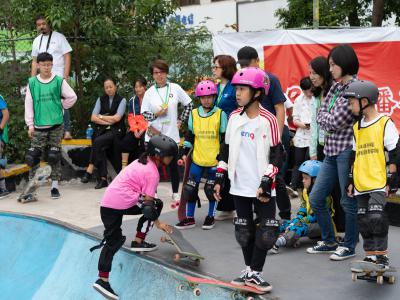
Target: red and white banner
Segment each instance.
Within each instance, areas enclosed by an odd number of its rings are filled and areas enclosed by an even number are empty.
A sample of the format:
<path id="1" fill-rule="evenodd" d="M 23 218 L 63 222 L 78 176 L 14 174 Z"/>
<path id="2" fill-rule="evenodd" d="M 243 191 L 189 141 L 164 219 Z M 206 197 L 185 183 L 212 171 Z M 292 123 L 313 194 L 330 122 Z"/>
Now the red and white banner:
<path id="1" fill-rule="evenodd" d="M 366 79 L 374 82 L 379 86 L 380 96 L 377 106 L 378 112 L 390 115 L 400 132 L 400 60 L 398 56 L 400 52 L 400 28 L 384 28 L 337 29 L 315 30 L 275 30 L 260 32 L 220 34 L 213 37 L 213 44 L 214 54 L 229 54 L 236 58 L 237 51 L 242 47 L 248 45 L 253 47 L 258 51 L 262 67 L 272 73 L 277 75 L 287 96 L 293 101 L 300 95 L 299 79 L 309 74 L 309 61 L 320 55 L 326 56 L 335 45 L 345 43 L 351 44 L 355 50 L 359 60 L 360 66 L 358 75 L 360 79 Z"/>

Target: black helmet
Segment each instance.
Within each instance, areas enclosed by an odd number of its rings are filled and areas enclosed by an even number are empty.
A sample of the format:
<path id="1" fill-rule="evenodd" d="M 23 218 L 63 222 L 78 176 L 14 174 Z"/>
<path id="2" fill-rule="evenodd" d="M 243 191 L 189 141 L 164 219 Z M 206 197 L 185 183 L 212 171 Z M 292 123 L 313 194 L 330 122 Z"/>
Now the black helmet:
<path id="1" fill-rule="evenodd" d="M 147 151 L 149 155 L 153 155 L 157 154 L 161 157 L 169 156 L 173 156 L 175 157 L 178 153 L 178 148 L 177 144 L 174 140 L 167 136 L 163 135 L 156 135 L 151 138 L 148 143 L 148 147 Z"/>
<path id="2" fill-rule="evenodd" d="M 349 98 L 353 97 L 360 100 L 364 98 L 368 99 L 368 103 L 371 104 L 376 104 L 378 101 L 379 92 L 377 86 L 373 83 L 369 81 L 361 80 L 357 81 L 355 81 L 350 83 L 346 88 L 344 94 L 344 98 Z"/>

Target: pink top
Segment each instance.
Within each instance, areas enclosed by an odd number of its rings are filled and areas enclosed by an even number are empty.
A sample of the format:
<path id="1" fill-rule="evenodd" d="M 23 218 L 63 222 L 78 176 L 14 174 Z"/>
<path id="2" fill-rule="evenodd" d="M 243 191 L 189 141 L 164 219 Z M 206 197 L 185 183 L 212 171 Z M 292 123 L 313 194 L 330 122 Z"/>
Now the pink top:
<path id="1" fill-rule="evenodd" d="M 137 159 L 122 170 L 107 188 L 101 202 L 101 206 L 119 210 L 127 209 L 137 204 L 140 195 L 146 195 L 151 197 L 155 197 L 156 190 L 160 179 L 158 170 L 156 165 L 152 160 L 148 159 L 148 163 L 145 165 L 141 164 Z"/>
<path id="2" fill-rule="evenodd" d="M 68 109 L 72 107 L 77 100 L 77 96 L 74 91 L 64 79 L 62 83 L 61 90 L 61 97 L 62 105 L 64 109 Z M 26 89 L 25 104 L 25 122 L 28 127 L 34 127 L 34 116 L 33 99 L 28 85 Z M 44 83 L 48 83 L 53 79 L 55 75 L 53 73 L 49 79 L 41 79 L 40 74 L 36 76 L 40 82 Z"/>

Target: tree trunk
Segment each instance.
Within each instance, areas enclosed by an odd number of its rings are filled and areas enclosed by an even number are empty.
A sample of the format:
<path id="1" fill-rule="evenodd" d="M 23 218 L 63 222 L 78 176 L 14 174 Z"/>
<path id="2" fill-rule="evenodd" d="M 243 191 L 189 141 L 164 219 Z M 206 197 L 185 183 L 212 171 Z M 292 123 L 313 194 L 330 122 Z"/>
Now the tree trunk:
<path id="1" fill-rule="evenodd" d="M 384 12 L 384 0 L 375 0 L 373 1 L 372 20 L 372 26 L 376 26 L 381 27 L 382 25 L 383 18 Z"/>

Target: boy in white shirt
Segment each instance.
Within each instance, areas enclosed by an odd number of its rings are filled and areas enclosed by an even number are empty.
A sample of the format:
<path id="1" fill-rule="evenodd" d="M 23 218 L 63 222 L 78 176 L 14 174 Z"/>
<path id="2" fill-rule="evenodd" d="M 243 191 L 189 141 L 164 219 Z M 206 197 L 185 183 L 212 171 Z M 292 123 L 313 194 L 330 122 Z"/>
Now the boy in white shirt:
<path id="1" fill-rule="evenodd" d="M 241 276 L 233 280 L 233 284 L 251 286 L 266 293 L 271 290 L 272 286 L 262 278 L 262 271 L 265 261 L 267 251 L 272 248 L 278 236 L 278 223 L 275 219 L 276 210 L 275 197 L 275 177 L 282 161 L 282 146 L 280 142 L 280 136 L 276 117 L 262 107 L 260 103 L 263 93 L 267 94 L 269 89 L 269 79 L 265 72 L 258 68 L 248 67 L 237 72 L 232 79 L 232 84 L 236 86 L 236 98 L 240 108 L 232 112 L 229 119 L 224 143 L 221 149 L 215 182 L 214 195 L 218 202 L 221 198 L 220 191 L 227 173 L 231 183 L 230 193 L 233 197 L 237 214 L 235 221 L 235 236 L 242 249 L 246 267 Z M 252 218 L 255 210 L 257 219 Z"/>

